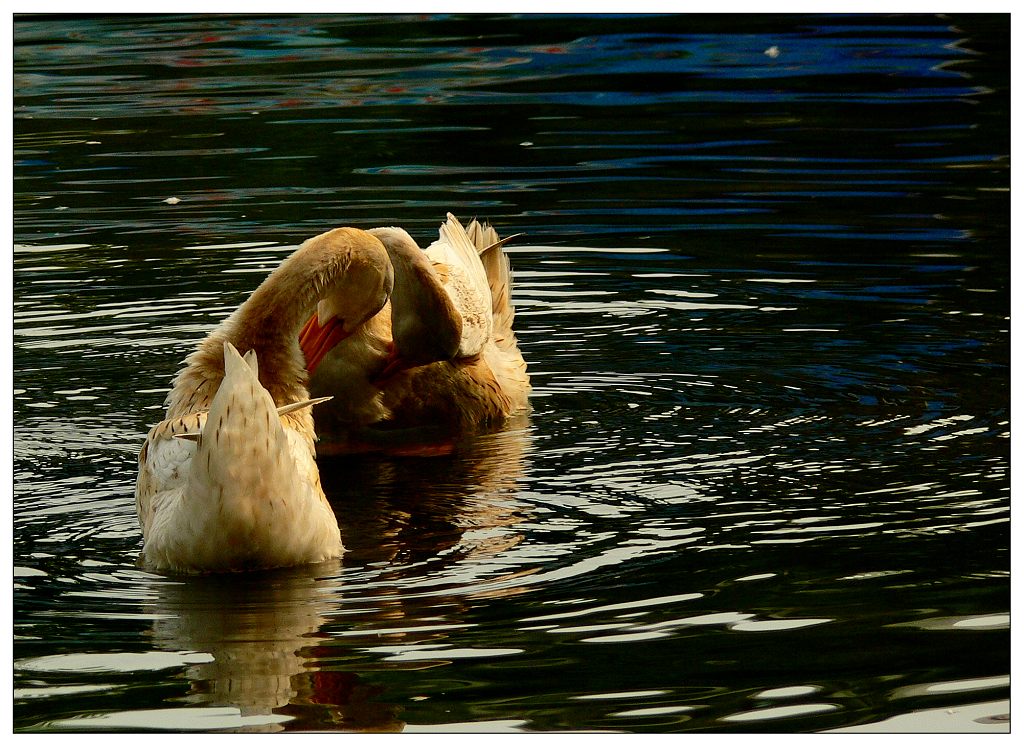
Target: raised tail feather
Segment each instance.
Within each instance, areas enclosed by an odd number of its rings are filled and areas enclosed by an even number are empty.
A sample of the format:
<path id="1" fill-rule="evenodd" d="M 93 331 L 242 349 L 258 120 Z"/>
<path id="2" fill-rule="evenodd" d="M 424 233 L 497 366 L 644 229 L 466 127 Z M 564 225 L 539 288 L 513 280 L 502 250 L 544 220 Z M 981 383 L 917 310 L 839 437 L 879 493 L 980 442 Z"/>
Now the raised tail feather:
<path id="1" fill-rule="evenodd" d="M 493 332 L 495 340 L 499 348 L 506 350 L 516 347 L 517 342 L 513 329 L 513 325 L 515 313 L 511 298 L 512 285 L 510 263 L 507 256 L 502 249 L 502 244 L 509 239 L 501 240 L 493 227 L 486 223 L 481 224 L 474 218 L 466 229 L 467 234 L 480 254 L 480 259 L 486 274 L 492 301 Z"/>

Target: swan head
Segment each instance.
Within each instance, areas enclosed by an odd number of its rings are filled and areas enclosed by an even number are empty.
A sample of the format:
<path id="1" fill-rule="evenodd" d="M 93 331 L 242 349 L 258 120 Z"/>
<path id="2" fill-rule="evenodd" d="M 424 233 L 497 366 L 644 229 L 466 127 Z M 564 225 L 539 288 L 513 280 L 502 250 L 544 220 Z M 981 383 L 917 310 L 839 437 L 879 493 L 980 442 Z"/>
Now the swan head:
<path id="1" fill-rule="evenodd" d="M 326 354 L 337 344 L 352 334 L 385 306 L 394 286 L 394 271 L 386 250 L 379 240 L 367 232 L 346 228 L 333 230 L 307 241 L 308 251 L 322 257 L 324 270 L 317 282 L 322 288 L 315 312 L 308 321 L 300 334 L 300 346 L 305 356 L 307 370 L 312 373 Z"/>

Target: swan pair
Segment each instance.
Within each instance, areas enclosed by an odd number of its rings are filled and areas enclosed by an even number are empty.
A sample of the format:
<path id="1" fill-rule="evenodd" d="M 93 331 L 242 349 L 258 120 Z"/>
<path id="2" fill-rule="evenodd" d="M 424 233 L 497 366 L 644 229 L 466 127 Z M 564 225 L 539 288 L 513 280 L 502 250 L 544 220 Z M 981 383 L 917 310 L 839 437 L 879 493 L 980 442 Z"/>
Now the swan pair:
<path id="1" fill-rule="evenodd" d="M 142 565 L 154 570 L 180 572 L 232 571 L 319 562 L 340 556 L 343 549 L 338 524 L 321 486 L 315 459 L 318 435 L 327 453 L 447 435 L 493 424 L 526 407 L 530 380 L 514 333 L 509 262 L 494 228 L 473 221 L 466 230 L 450 213 L 436 240 L 424 252 L 402 228 L 336 229 L 307 240 L 188 356 L 167 397 L 167 417 L 151 429 L 139 455 L 136 504 L 144 539 Z M 315 430 L 312 405 L 318 405 Z"/>

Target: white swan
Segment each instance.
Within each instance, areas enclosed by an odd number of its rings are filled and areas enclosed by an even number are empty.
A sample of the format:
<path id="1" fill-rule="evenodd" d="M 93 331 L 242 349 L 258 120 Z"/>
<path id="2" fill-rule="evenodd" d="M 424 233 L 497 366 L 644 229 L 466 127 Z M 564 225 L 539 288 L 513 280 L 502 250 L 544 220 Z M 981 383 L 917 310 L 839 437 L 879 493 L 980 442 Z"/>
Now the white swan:
<path id="1" fill-rule="evenodd" d="M 334 230 L 308 240 L 273 272 L 238 310 L 214 330 L 187 359 L 167 398 L 167 418 L 150 431 L 139 455 L 136 503 L 144 538 L 142 565 L 155 570 L 185 572 L 227 571 L 295 565 L 338 557 L 343 550 L 338 524 L 322 490 L 314 457 L 314 432 L 309 399 L 305 361 L 297 340 L 300 324 L 315 309 L 329 317 L 338 337 L 350 335 L 384 306 L 393 285 L 393 271 L 385 249 L 377 239 L 365 232 L 347 228 Z M 237 349 L 248 351 L 243 359 Z"/>
<path id="2" fill-rule="evenodd" d="M 368 231 L 384 244 L 394 269 L 394 287 L 389 304 L 350 337 L 336 345 L 314 315 L 304 329 L 300 340 L 311 373 L 310 390 L 315 396 L 334 395 L 333 400 L 315 412 L 319 452 L 343 451 L 419 440 L 443 440 L 455 434 L 495 425 L 528 406 L 529 377 L 513 328 L 515 312 L 511 300 L 511 274 L 508 260 L 495 230 L 474 220 L 467 230 L 449 213 L 436 241 L 423 251 L 403 228 L 388 227 Z"/>

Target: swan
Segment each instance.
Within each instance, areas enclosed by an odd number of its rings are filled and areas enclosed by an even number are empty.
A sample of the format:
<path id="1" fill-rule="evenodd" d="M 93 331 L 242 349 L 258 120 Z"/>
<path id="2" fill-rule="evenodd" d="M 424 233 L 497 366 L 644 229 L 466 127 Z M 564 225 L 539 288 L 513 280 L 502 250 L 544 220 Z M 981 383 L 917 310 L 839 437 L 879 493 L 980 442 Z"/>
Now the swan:
<path id="1" fill-rule="evenodd" d="M 513 327 L 515 312 L 511 299 L 511 272 L 503 243 L 493 228 L 473 220 L 466 229 L 450 212 L 439 230 L 439 238 L 423 251 L 404 229 L 388 226 L 367 231 L 384 245 L 394 270 L 394 287 L 388 303 L 348 338 L 337 343 L 330 324 L 322 325 L 323 313 L 311 316 L 299 337 L 310 375 L 310 394 L 334 398 L 316 410 L 317 452 L 323 454 L 370 449 L 405 449 L 408 444 L 441 442 L 441 452 L 450 450 L 452 436 L 497 425 L 528 407 L 530 379 Z"/>
<path id="2" fill-rule="evenodd" d="M 165 419 L 150 430 L 139 454 L 136 506 L 144 540 L 141 561 L 144 568 L 173 572 L 215 572 L 300 565 L 339 557 L 343 549 L 337 520 L 323 492 L 315 459 L 315 438 L 311 406 L 324 400 L 309 397 L 304 357 L 298 343 L 299 327 L 309 313 L 318 314 L 337 340 L 349 336 L 384 307 L 393 286 L 393 268 L 380 240 L 358 229 L 341 228 L 310 238 L 279 265 L 238 309 L 211 332 L 186 359 L 167 396 Z"/>

